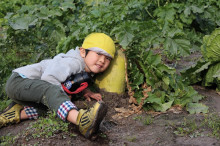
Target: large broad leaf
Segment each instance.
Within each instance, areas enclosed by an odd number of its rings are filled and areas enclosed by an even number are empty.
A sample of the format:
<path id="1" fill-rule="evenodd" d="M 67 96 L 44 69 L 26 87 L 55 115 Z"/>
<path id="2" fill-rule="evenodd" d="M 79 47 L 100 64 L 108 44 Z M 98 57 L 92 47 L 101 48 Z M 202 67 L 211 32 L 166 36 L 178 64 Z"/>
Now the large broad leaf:
<path id="1" fill-rule="evenodd" d="M 213 31 L 211 35 L 207 35 L 203 37 L 203 44 L 201 48 L 202 53 L 206 60 L 208 61 L 215 62 L 220 61 L 220 28 L 219 28 L 214 31 Z"/>
<path id="2" fill-rule="evenodd" d="M 38 20 L 36 17 L 26 16 L 19 16 L 21 17 L 17 17 L 15 18 L 10 21 L 9 22 L 10 26 L 14 29 L 17 30 L 22 29 L 20 30 L 24 29 L 28 30 L 29 25 L 35 25 Z"/>
<path id="3" fill-rule="evenodd" d="M 186 108 L 187 110 L 190 114 L 203 113 L 208 113 L 208 107 L 205 105 L 201 103 L 189 103 Z"/>
<path id="4" fill-rule="evenodd" d="M 203 85 L 206 86 L 210 86 L 216 83 L 217 83 L 218 77 L 220 76 L 219 71 L 220 73 L 219 69 L 220 71 L 220 63 L 215 64 L 211 65 L 209 69 L 208 70 L 208 71 L 205 76 L 205 79 L 203 81 Z"/>
<path id="5" fill-rule="evenodd" d="M 119 41 L 120 45 L 122 45 L 122 47 L 126 49 L 127 46 L 132 42 L 134 37 L 135 37 L 135 30 L 136 32 L 139 28 L 139 26 L 135 23 L 129 22 L 127 22 L 122 24 L 118 27 L 116 27 L 112 30 L 111 34 L 115 34 L 117 40 Z"/>
<path id="6" fill-rule="evenodd" d="M 170 108 L 171 108 L 171 107 L 173 103 L 173 101 L 169 101 L 169 102 L 161 104 L 154 104 L 152 105 L 155 110 L 158 111 L 164 112 Z"/>
<path id="7" fill-rule="evenodd" d="M 161 100 L 162 99 L 153 94 L 149 93 L 149 97 L 145 100 L 145 103 L 155 103 L 159 105 L 163 104 L 162 103 Z M 158 110 L 157 109 L 157 111 L 158 111 Z"/>
<path id="8" fill-rule="evenodd" d="M 196 62 L 196 63 L 191 66 L 188 67 L 188 68 L 181 71 L 181 74 L 184 79 L 185 81 L 186 79 L 189 83 L 193 84 L 198 82 L 202 80 L 203 79 L 201 75 L 202 72 L 208 69 L 209 65 L 211 64 L 210 62 L 206 62 L 205 60 L 200 59 L 200 60 Z"/>
<path id="9" fill-rule="evenodd" d="M 175 56 L 179 54 L 179 52 L 181 56 L 185 56 L 189 54 L 190 54 L 190 41 L 185 39 L 177 39 L 169 38 L 170 37 L 166 38 L 164 44 L 165 50 L 166 50 L 171 54 Z"/>
<path id="10" fill-rule="evenodd" d="M 214 78 L 218 78 L 220 81 L 220 68 L 213 76 Z"/>
<path id="11" fill-rule="evenodd" d="M 166 22 L 173 23 L 175 14 L 176 13 L 175 9 L 168 5 L 164 6 L 166 7 L 161 7 L 155 10 L 155 11 L 154 15 L 158 17 L 159 17 L 159 19 L 164 21 L 164 22 L 168 21 Z"/>
<path id="12" fill-rule="evenodd" d="M 65 11 L 69 10 L 67 9 L 75 10 L 76 7 L 74 3 L 73 4 L 73 0 L 68 0 L 70 1 L 66 1 L 62 3 L 61 4 L 60 8 Z"/>
<path id="13" fill-rule="evenodd" d="M 162 112 L 167 110 L 172 106 L 173 102 L 173 100 L 170 101 L 161 105 L 161 110 Z"/>

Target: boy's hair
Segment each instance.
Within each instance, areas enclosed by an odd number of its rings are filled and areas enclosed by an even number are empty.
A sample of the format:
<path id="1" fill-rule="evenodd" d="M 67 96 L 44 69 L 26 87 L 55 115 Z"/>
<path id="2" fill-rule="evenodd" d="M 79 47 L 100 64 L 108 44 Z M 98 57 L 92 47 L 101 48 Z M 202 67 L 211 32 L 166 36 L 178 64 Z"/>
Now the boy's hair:
<path id="1" fill-rule="evenodd" d="M 85 39 L 82 45 L 82 48 L 94 51 L 100 53 L 109 57 L 114 58 L 115 52 L 115 45 L 112 39 L 107 35 L 103 33 L 93 33 L 89 35 L 85 38 Z"/>

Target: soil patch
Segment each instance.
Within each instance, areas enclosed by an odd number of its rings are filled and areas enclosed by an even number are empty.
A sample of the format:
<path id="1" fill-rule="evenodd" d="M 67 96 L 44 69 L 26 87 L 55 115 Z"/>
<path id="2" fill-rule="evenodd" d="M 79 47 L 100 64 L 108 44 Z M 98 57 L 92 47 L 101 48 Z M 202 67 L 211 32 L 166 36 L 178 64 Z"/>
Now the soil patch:
<path id="1" fill-rule="evenodd" d="M 193 133 L 191 136 L 187 135 L 179 135 L 174 133 L 177 132 L 177 128 L 182 126 L 184 120 L 192 120 L 193 118 L 196 123 L 200 122 L 204 119 L 204 115 L 202 114 L 191 115 L 184 111 L 181 113 L 177 114 L 170 112 L 162 113 L 156 116 L 149 115 L 148 113 L 144 112 L 141 114 L 134 114 L 128 117 L 123 117 L 120 119 L 114 119 L 113 116 L 117 114 L 116 108 L 124 107 L 128 108 L 129 104 L 127 95 L 119 95 L 100 91 L 104 95 L 104 99 L 103 99 L 108 106 L 108 111 L 107 115 L 103 121 L 100 126 L 100 130 L 96 136 L 91 140 L 86 139 L 77 132 L 77 128 L 72 124 L 69 125 L 69 133 L 73 133 L 77 135 L 73 137 L 67 135 L 63 135 L 61 131 L 61 133 L 57 133 L 50 137 L 46 138 L 38 138 L 28 137 L 28 135 L 20 134 L 29 131 L 26 129 L 33 121 L 27 120 L 15 125 L 11 125 L 0 129 L 0 136 L 5 136 L 10 134 L 12 136 L 18 136 L 15 140 L 14 145 L 35 145 L 33 144 L 42 145 L 77 145 L 81 146 L 87 145 L 91 146 L 116 145 L 172 145 L 170 146 L 179 145 L 220 145 L 219 139 L 210 135 L 211 132 L 209 128 L 205 128 L 202 132 L 198 133 Z M 210 112 L 215 112 L 219 113 L 220 111 L 219 105 L 220 101 L 220 97 L 215 90 L 209 89 L 199 86 L 194 86 L 195 89 L 201 94 L 207 97 L 202 102 L 210 107 Z M 95 101 L 90 102 L 81 100 L 74 103 L 80 108 L 85 108 L 91 106 Z"/>

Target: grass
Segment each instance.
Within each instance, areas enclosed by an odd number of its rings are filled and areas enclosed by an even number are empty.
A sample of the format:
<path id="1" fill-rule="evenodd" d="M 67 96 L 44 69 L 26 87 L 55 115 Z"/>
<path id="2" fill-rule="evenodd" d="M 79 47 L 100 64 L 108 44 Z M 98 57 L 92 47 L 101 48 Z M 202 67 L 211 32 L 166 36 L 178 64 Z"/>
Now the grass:
<path id="1" fill-rule="evenodd" d="M 37 138 L 42 137 L 46 138 L 54 136 L 57 134 L 62 133 L 62 136 L 65 140 L 66 136 L 67 135 L 73 137 L 77 136 L 76 135 L 72 133 L 70 134 L 68 131 L 68 127 L 69 123 L 64 122 L 57 118 L 56 119 L 56 114 L 50 112 L 47 118 L 43 117 L 41 117 L 35 122 L 31 123 L 31 124 L 26 130 L 25 134 L 30 134 L 32 138 Z"/>
<path id="2" fill-rule="evenodd" d="M 136 120 L 143 121 L 141 122 L 145 125 L 149 125 L 153 123 L 154 119 L 150 116 L 142 117 L 144 116 L 137 116 L 132 119 Z"/>
<path id="3" fill-rule="evenodd" d="M 135 142 L 137 140 L 136 136 L 130 136 L 126 138 L 128 139 L 127 140 L 131 142 Z"/>
<path id="4" fill-rule="evenodd" d="M 17 139 L 22 137 L 27 141 L 29 141 L 33 139 L 42 138 L 47 138 L 54 137 L 59 134 L 63 139 L 66 139 L 68 137 L 74 137 L 78 136 L 74 133 L 70 132 L 68 127 L 70 123 L 63 122 L 63 121 L 58 118 L 57 118 L 55 113 L 49 112 L 47 116 L 41 117 L 37 120 L 29 124 L 29 126 L 20 133 L 19 133 L 15 136 L 13 136 L 9 133 L 8 135 L 0 137 L 0 145 L 11 145 L 15 144 Z"/>
<path id="5" fill-rule="evenodd" d="M 4 110 L 12 101 L 6 98 L 1 100 L 0 101 L 0 112 Z"/>
<path id="6" fill-rule="evenodd" d="M 199 127 L 196 122 L 195 119 L 190 120 L 185 118 L 184 119 L 184 120 L 179 127 L 176 127 L 176 130 L 174 132 L 176 135 L 181 136 L 189 136 L 191 137 L 196 136 L 194 137 L 198 136 L 194 134 L 197 133 L 201 133 L 197 131 L 199 130 Z"/>
<path id="7" fill-rule="evenodd" d="M 187 136 L 191 137 L 191 138 L 200 136 L 204 136 L 203 130 L 204 131 L 209 131 L 209 134 L 208 132 L 207 136 L 211 136 L 216 138 L 219 139 L 220 137 L 220 117 L 216 114 L 208 114 L 210 115 L 205 115 L 203 119 L 199 122 L 194 119 L 188 119 L 184 118 L 183 122 L 179 125 L 172 125 L 174 128 L 175 129 L 174 134 L 178 135 L 179 136 Z"/>
<path id="8" fill-rule="evenodd" d="M 0 145 L 2 146 L 9 145 L 13 144 L 16 138 L 16 136 L 12 136 L 11 133 L 9 133 L 5 136 L 1 136 L 0 139 Z"/>
<path id="9" fill-rule="evenodd" d="M 220 138 L 220 117 L 216 114 L 209 114 L 211 115 L 206 115 L 203 124 L 202 122 L 202 126 L 208 126 L 212 131 L 212 136 L 219 138 Z"/>

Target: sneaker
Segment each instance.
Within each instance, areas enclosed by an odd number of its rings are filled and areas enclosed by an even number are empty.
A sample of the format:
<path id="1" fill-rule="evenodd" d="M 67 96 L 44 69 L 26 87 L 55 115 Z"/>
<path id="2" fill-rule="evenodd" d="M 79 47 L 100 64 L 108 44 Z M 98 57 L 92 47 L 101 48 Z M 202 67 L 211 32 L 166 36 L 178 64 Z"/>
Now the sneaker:
<path id="1" fill-rule="evenodd" d="M 3 112 L 0 116 L 0 128 L 7 125 L 7 124 L 11 124 L 20 122 L 20 112 L 23 108 L 24 107 L 14 102 L 12 102 Z"/>
<path id="2" fill-rule="evenodd" d="M 97 101 L 91 108 L 87 110 L 82 110 L 84 109 L 79 110 L 79 114 L 77 118 L 77 125 L 79 126 L 79 130 L 83 136 L 84 135 L 86 138 L 90 138 L 93 134 L 97 132 L 99 128 L 99 126 L 101 122 L 105 116 L 107 112 L 107 107 L 104 103 L 103 101 Z"/>

